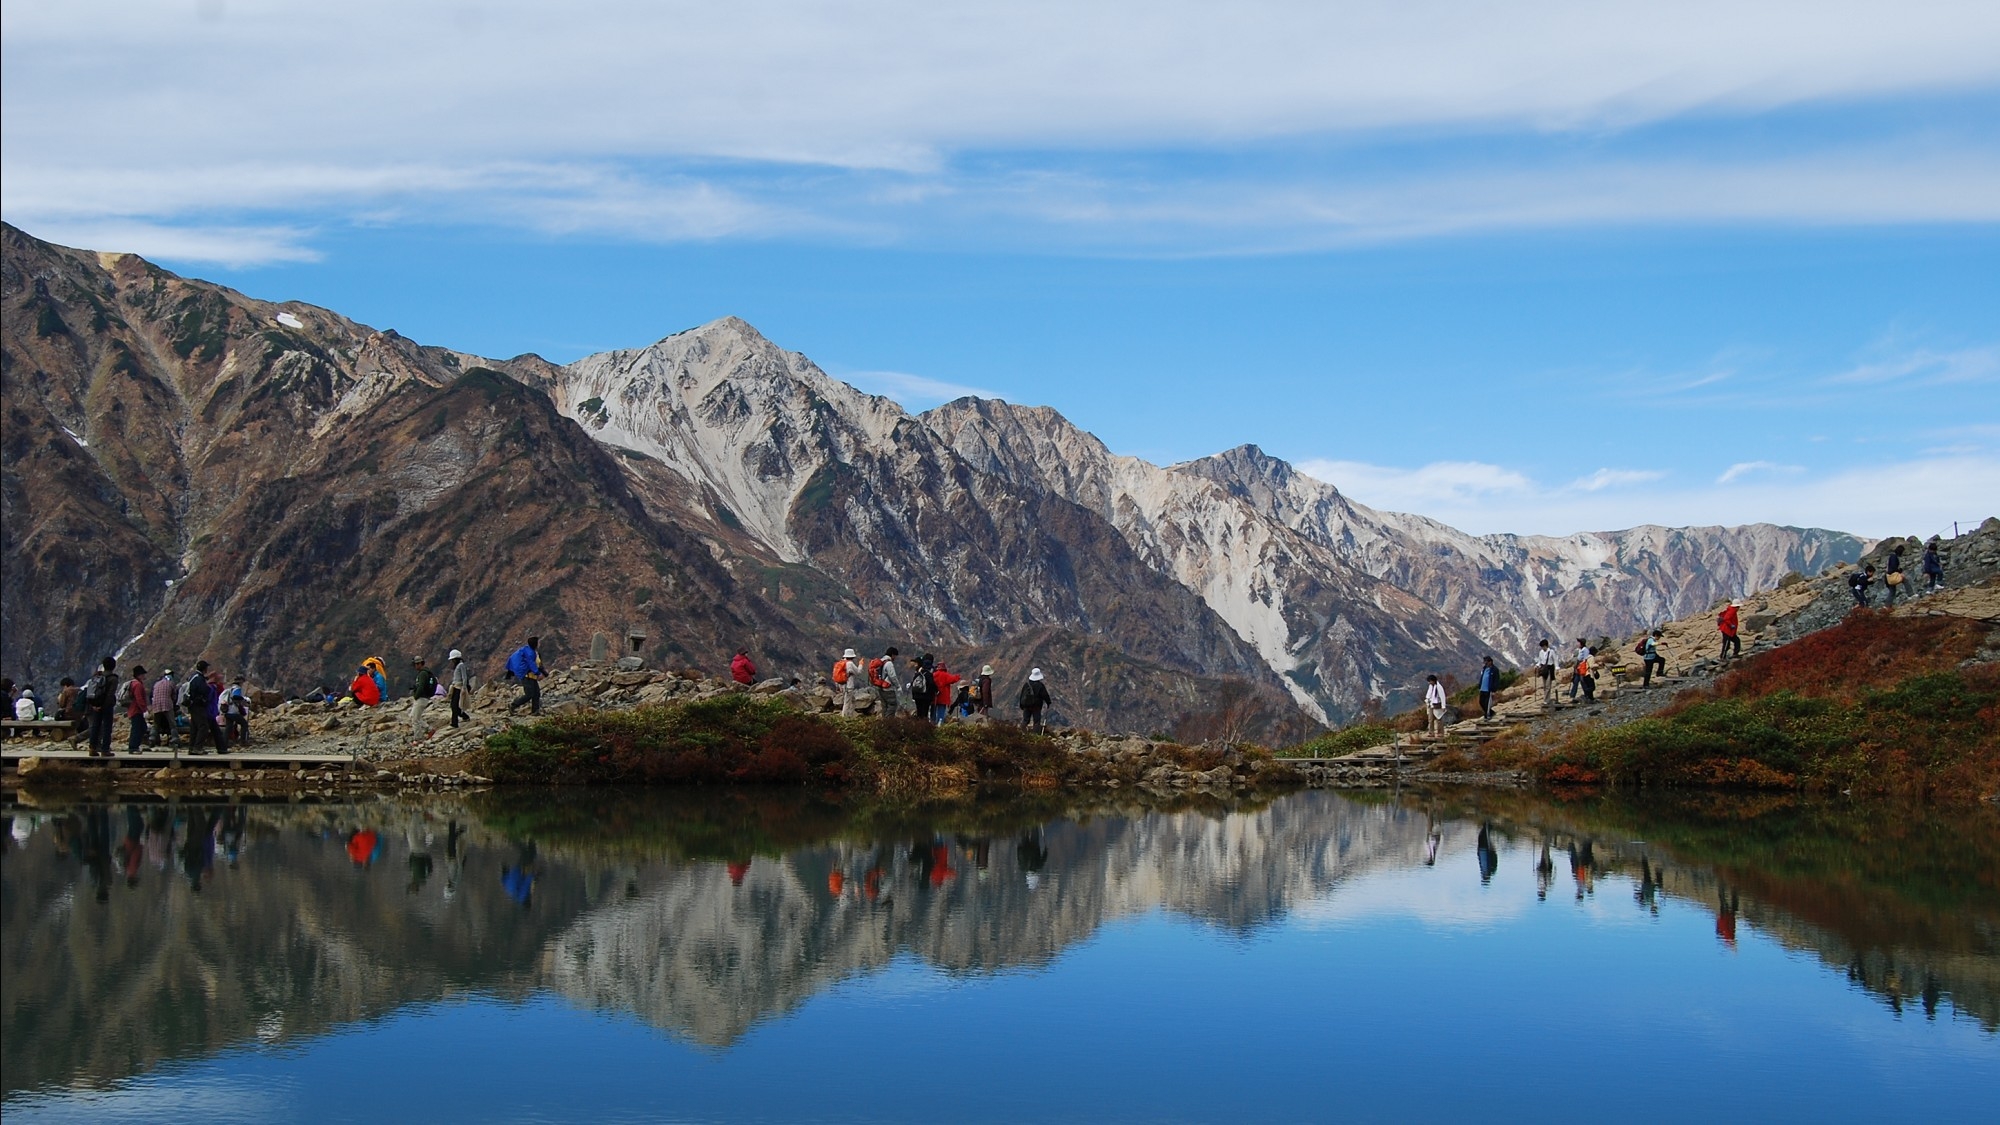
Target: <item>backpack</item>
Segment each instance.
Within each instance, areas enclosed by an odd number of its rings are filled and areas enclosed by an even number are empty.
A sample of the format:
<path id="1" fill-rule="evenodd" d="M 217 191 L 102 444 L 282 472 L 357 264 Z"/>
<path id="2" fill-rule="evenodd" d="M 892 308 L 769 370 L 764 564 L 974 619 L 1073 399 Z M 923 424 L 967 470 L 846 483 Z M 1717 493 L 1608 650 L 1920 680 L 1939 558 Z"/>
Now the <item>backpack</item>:
<path id="1" fill-rule="evenodd" d="M 232 684 L 224 694 L 224 710 L 226 714 L 235 715 L 248 715 L 247 699 L 240 687 Z"/>
<path id="2" fill-rule="evenodd" d="M 115 703 L 120 708 L 129 708 L 133 700 L 133 681 L 127 680 L 121 682 L 115 697 Z"/>
<path id="3" fill-rule="evenodd" d="M 192 686 L 195 678 L 191 677 L 181 683 L 176 690 L 175 702 L 178 706 L 185 707 L 192 702 Z"/>
<path id="4" fill-rule="evenodd" d="M 835 663 L 831 673 L 832 680 L 835 684 L 844 685 L 848 682 L 849 677 L 848 662 L 844 657 Z"/>
<path id="5" fill-rule="evenodd" d="M 883 674 L 885 658 L 879 657 L 869 661 L 867 665 L 867 675 L 871 684 L 882 690 L 893 690 L 893 686 Z"/>
<path id="6" fill-rule="evenodd" d="M 103 673 L 99 672 L 91 677 L 82 692 L 85 703 L 94 708 L 101 707 L 109 702 L 111 691 L 108 681 Z"/>
<path id="7" fill-rule="evenodd" d="M 912 676 L 909 686 L 910 693 L 913 697 L 934 698 L 936 693 L 936 686 L 930 670 L 920 666 Z"/>
<path id="8" fill-rule="evenodd" d="M 1633 650 L 1636 655 L 1645 656 L 1647 640 L 1642 637 L 1635 645 Z"/>

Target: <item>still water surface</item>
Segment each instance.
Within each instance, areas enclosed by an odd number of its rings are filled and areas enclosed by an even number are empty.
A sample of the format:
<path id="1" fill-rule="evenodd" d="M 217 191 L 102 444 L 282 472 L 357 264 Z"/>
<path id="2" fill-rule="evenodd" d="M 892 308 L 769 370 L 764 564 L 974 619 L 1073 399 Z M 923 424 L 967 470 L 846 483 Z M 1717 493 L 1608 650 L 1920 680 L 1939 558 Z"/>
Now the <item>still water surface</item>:
<path id="1" fill-rule="evenodd" d="M 1359 798 L 1309 792 L 1258 805 L 1157 809 L 1012 800 L 920 807 L 846 806 L 755 794 L 535 795 L 330 806 L 151 804 L 14 810 L 0 871 L 6 1121 L 795 1120 L 1393 1120 L 1990 1119 L 2000 1103 L 2000 816 L 1779 799 L 1550 800 L 1491 792 Z"/>

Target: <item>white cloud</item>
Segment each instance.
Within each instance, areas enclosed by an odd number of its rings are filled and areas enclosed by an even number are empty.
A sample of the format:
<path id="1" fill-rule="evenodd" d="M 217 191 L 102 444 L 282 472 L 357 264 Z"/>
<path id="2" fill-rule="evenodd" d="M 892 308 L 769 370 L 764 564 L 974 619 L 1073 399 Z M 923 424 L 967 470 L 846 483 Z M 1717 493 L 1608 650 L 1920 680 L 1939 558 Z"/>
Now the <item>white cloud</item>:
<path id="1" fill-rule="evenodd" d="M 1302 461 L 1298 468 L 1371 507 L 1418 513 L 1475 534 L 1503 532 L 1558 535 L 1657 524 L 1670 526 L 1729 525 L 1757 522 L 1823 527 L 1872 537 L 1934 533 L 1956 522 L 1969 525 L 2000 512 L 2000 455 L 1986 453 L 1934 455 L 1831 471 L 1760 472 L 1742 465 L 1734 478 L 1705 486 L 1636 487 L 1595 491 L 1539 485 L 1519 473 L 1496 466 L 1481 466 L 1489 479 L 1506 479 L 1519 485 L 1473 491 L 1428 488 L 1418 482 L 1458 473 L 1461 462 L 1402 469 L 1351 462 Z"/>
<path id="2" fill-rule="evenodd" d="M 963 385 L 914 374 L 890 371 L 841 371 L 837 377 L 864 391 L 889 397 L 906 407 L 926 408 L 967 396 L 992 399 L 1005 397 L 998 392 L 977 387 Z"/>
<path id="3" fill-rule="evenodd" d="M 1665 476 L 1665 472 L 1654 470 L 1633 470 L 1601 468 L 1595 472 L 1570 483 L 1568 489 L 1584 492 L 1598 492 L 1606 489 L 1626 487 L 1658 480 Z"/>
<path id="4" fill-rule="evenodd" d="M 1721 485 L 1729 484 L 1750 474 L 1761 472 L 1791 474 L 1805 471 L 1799 466 L 1783 465 L 1775 462 L 1761 460 L 1734 463 L 1716 478 L 1716 484 Z"/>
<path id="5" fill-rule="evenodd" d="M 1689 159 L 1624 151 L 1605 138 L 1637 124 L 1680 118 L 1714 121 L 1784 107 L 1876 97 L 1973 97 L 2000 84 L 2000 6 L 1954 0 L 1650 4 L 1561 0 L 1524 7 L 1475 1 L 1209 4 L 1178 0 L 947 6 L 904 0 L 830 7 L 812 0 L 733 4 L 596 0 L 555 8 L 522 0 L 446 8 L 369 0 L 315 6 L 234 0 L 209 20 L 198 5 L 126 5 L 110 20 L 101 3 L 16 0 L 0 10 L 0 169 L 7 218 L 41 232 L 56 222 L 132 218 L 218 237 L 211 228 L 269 225 L 250 211 L 501 223 L 551 233 L 683 240 L 802 232 L 853 239 L 927 238 L 1202 253 L 1288 250 L 1471 232 L 1634 222 L 1874 223 L 2000 221 L 2000 168 L 1987 139 L 1805 140 Z M 1124 166 L 1126 154 L 1279 153 L 1260 175 Z M 1469 137 L 1479 160 L 1365 160 L 1350 152 L 1405 137 Z M 1545 145 L 1508 159 L 1491 155 L 1494 135 Z M 1295 141 L 1319 154 L 1295 162 Z"/>
<path id="6" fill-rule="evenodd" d="M 178 226 L 134 220 L 95 220 L 85 219 L 45 224 L 30 232 L 58 244 L 96 251 L 132 253 L 151 259 L 223 265 L 236 268 L 288 262 L 314 262 L 323 256 L 305 243 L 310 233 L 290 227 Z"/>
<path id="7" fill-rule="evenodd" d="M 1868 360 L 1832 377 L 1830 381 L 1839 384 L 1874 385 L 1905 382 L 1923 385 L 2000 381 L 2000 344 L 1950 350 L 1919 347 Z"/>

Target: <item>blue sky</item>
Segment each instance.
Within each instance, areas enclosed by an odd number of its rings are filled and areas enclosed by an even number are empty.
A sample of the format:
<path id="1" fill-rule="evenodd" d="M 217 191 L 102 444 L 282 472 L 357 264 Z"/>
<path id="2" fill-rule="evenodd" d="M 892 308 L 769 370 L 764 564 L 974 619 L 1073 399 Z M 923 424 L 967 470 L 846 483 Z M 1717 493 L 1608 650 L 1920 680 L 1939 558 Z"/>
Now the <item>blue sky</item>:
<path id="1" fill-rule="evenodd" d="M 1418 511 L 1482 533 L 1767 520 L 1879 533 L 1928 533 L 2000 511 L 2000 6 L 1971 3 L 1437 3 L 1012 5 L 812 2 L 415 5 L 23 0 L 0 9 L 0 213 L 33 234 L 96 249 L 132 250 L 266 298 L 308 300 L 421 340 L 488 354 L 571 359 L 735 314 L 850 381 L 920 409 L 964 390 L 1053 405 L 1119 450 L 1166 463 L 1253 441 L 1378 506 Z"/>

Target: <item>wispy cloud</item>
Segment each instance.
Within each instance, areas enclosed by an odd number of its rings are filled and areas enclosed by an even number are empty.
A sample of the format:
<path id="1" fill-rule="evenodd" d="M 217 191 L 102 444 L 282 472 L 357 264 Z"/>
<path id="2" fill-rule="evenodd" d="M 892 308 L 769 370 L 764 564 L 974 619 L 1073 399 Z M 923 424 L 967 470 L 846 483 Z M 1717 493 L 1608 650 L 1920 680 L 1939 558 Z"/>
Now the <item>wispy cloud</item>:
<path id="1" fill-rule="evenodd" d="M 1718 485 L 1726 485 L 1754 473 L 1775 473 L 1786 474 L 1803 472 L 1804 468 L 1797 466 L 1785 465 L 1770 461 L 1760 460 L 1732 464 L 1715 479 Z"/>
<path id="2" fill-rule="evenodd" d="M 137 254 L 150 259 L 219 265 L 235 268 L 269 265 L 278 263 L 319 261 L 323 255 L 309 244 L 312 232 L 294 227 L 183 226 L 137 220 L 98 220 L 83 219 L 42 224 L 30 233 L 59 244 L 99 251 Z"/>
<path id="3" fill-rule="evenodd" d="M 891 398 L 906 407 L 925 408 L 967 396 L 991 399 L 1004 398 L 1001 393 L 993 390 L 954 383 L 925 376 L 901 372 L 877 371 L 841 371 L 836 376 L 860 389 Z"/>
<path id="4" fill-rule="evenodd" d="M 1604 489 L 1541 485 L 1522 473 L 1494 465 L 1478 465 L 1479 476 L 1489 487 L 1441 488 L 1423 483 L 1460 476 L 1466 463 L 1442 463 L 1406 469 L 1347 461 L 1301 461 L 1298 469 L 1373 507 L 1421 514 L 1474 533 L 1510 532 L 1561 535 L 1580 531 L 1621 529 L 1647 523 L 1674 526 L 1762 522 L 1831 528 L 1870 536 L 1929 533 L 1956 521 L 1973 523 L 2000 512 L 2000 454 L 1930 456 L 1823 473 L 1777 464 L 1747 463 L 1731 466 L 1710 486 L 1663 485 L 1657 480 Z"/>
<path id="5" fill-rule="evenodd" d="M 1831 377 L 1828 381 L 1837 384 L 1874 385 L 1896 383 L 1927 385 L 2000 381 L 2000 344 L 1947 350 L 1917 347 L 1867 360 Z"/>
<path id="6" fill-rule="evenodd" d="M 1666 474 L 1661 471 L 1600 468 L 1596 472 L 1571 482 L 1568 488 L 1575 491 L 1594 492 L 1646 483 L 1663 478 Z"/>

